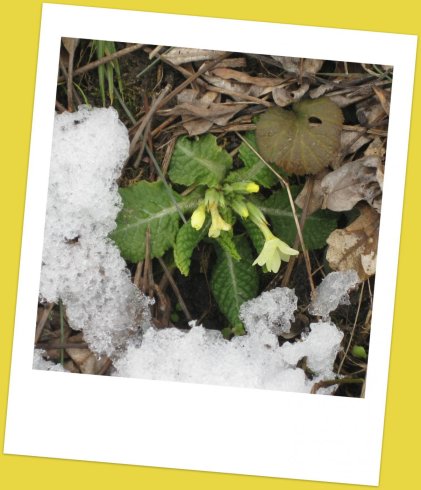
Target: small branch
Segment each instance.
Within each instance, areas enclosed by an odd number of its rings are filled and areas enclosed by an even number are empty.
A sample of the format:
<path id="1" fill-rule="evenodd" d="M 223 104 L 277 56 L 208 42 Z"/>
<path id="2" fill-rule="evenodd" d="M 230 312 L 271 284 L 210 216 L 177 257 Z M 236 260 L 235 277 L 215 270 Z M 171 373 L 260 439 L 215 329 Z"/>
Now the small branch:
<path id="1" fill-rule="evenodd" d="M 89 63 L 73 71 L 73 76 L 77 76 L 92 70 L 102 65 L 119 58 L 135 51 L 143 47 L 145 44 L 135 44 L 111 54 L 103 57 L 100 59 Z M 62 82 L 66 80 L 65 76 L 60 76 L 62 77 L 58 77 L 58 82 Z"/>
<path id="2" fill-rule="evenodd" d="M 44 309 L 40 319 L 36 327 L 35 340 L 35 344 L 37 344 L 38 343 L 41 336 L 47 320 L 55 304 L 53 303 L 48 303 L 46 307 Z"/>
<path id="3" fill-rule="evenodd" d="M 308 209 L 314 185 L 314 177 L 309 175 L 308 180 L 308 191 L 305 202 L 304 207 L 300 219 L 300 230 L 303 231 L 308 212 Z M 281 283 L 281 286 L 284 287 L 288 285 L 293 268 L 295 263 L 297 259 L 297 256 L 291 256 L 287 266 L 287 268 Z M 313 279 L 313 274 L 309 277 L 311 291 L 313 293 L 315 289 Z M 294 250 L 298 246 L 299 242 L 299 236 L 297 231 L 293 246 Z M 308 255 L 308 251 L 306 249 L 305 253 Z M 307 262 L 311 263 L 310 262 L 309 257 Z"/>
<path id="4" fill-rule="evenodd" d="M 339 384 L 360 384 L 364 383 L 365 380 L 362 378 L 342 378 L 342 379 L 319 381 L 320 382 L 314 384 L 311 391 L 311 394 L 316 394 L 319 389 L 325 387 L 333 386 Z"/>
<path id="5" fill-rule="evenodd" d="M 170 85 L 166 85 L 157 98 L 152 104 L 150 110 L 145 114 L 139 127 L 133 137 L 130 146 L 129 155 L 132 156 L 135 151 L 135 147 L 143 132 L 145 128 L 152 118 L 154 114 L 160 106 L 166 95 L 169 91 L 171 87 Z"/>
<path id="6" fill-rule="evenodd" d="M 158 258 L 160 264 L 163 269 L 165 275 L 172 288 L 174 293 L 176 296 L 182 310 L 183 310 L 184 314 L 189 321 L 193 319 L 186 305 L 177 285 L 172 276 L 172 275 L 164 261 L 160 258 Z"/>
<path id="7" fill-rule="evenodd" d="M 361 306 L 362 302 L 362 298 L 365 284 L 365 281 L 364 281 L 361 288 L 358 305 L 356 315 L 355 317 L 353 326 L 347 346 L 338 368 L 338 374 L 340 374 L 342 368 L 345 360 L 348 354 L 353 338 L 355 331 L 356 326 L 358 319 Z"/>

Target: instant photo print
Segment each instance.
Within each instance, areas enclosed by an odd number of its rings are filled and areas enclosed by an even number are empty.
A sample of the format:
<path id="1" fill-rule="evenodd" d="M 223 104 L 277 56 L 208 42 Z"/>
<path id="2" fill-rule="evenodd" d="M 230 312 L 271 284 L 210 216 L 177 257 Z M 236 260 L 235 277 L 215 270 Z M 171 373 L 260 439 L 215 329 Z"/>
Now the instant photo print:
<path id="1" fill-rule="evenodd" d="M 42 17 L 5 444 L 5 453 L 58 458 L 334 482 L 378 485 L 416 49 L 416 36 L 44 4 Z M 308 458 L 296 458 L 304 446 Z M 343 423 L 352 414 L 354 425 Z"/>

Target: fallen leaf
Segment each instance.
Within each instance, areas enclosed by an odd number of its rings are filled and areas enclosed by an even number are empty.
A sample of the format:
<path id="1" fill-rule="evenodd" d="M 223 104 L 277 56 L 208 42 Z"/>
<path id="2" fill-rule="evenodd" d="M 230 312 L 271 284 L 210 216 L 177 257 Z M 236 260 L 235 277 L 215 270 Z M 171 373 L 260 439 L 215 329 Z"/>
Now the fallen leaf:
<path id="1" fill-rule="evenodd" d="M 320 185 L 325 197 L 324 198 L 322 208 L 327 208 L 333 211 L 346 211 L 350 210 L 360 201 L 364 200 L 371 204 L 381 195 L 381 189 L 376 175 L 378 167 L 381 165 L 381 159 L 376 156 L 369 156 L 358 160 L 346 163 L 337 169 L 326 175 L 322 180 Z"/>
<path id="2" fill-rule="evenodd" d="M 104 356 L 100 358 L 95 354 L 86 348 L 67 348 L 66 351 L 69 356 L 74 363 L 83 374 L 96 374 L 109 362 L 107 357 Z M 76 334 L 68 339 L 68 343 L 77 343 L 83 340 L 82 334 Z"/>
<path id="3" fill-rule="evenodd" d="M 304 76 L 306 74 L 314 74 L 318 72 L 321 68 L 324 62 L 323 60 L 292 57 L 274 56 L 271 57 L 275 59 L 280 62 L 285 70 L 289 72 L 300 76 Z"/>
<path id="4" fill-rule="evenodd" d="M 284 80 L 276 78 L 262 77 L 251 76 L 247 73 L 234 70 L 227 68 L 216 68 L 212 70 L 213 74 L 221 78 L 234 80 L 239 82 L 256 86 L 265 87 L 273 87 L 280 84 L 284 82 Z"/>
<path id="5" fill-rule="evenodd" d="M 74 54 L 74 53 L 79 42 L 79 39 L 75 38 L 73 38 L 63 37 L 62 40 L 63 45 L 69 54 Z"/>
<path id="6" fill-rule="evenodd" d="M 299 101 L 308 90 L 310 85 L 304 82 L 301 86 L 294 90 L 289 87 L 284 88 L 280 86 L 273 89 L 272 92 L 273 99 L 277 106 L 281 107 L 285 107 L 293 102 Z"/>
<path id="7" fill-rule="evenodd" d="M 343 229 L 338 229 L 332 232 L 327 241 L 328 246 L 326 258 L 331 268 L 334 270 L 344 271 L 353 269 L 357 271 L 361 281 L 366 279 L 374 274 L 376 270 L 376 265 L 378 238 L 378 232 L 380 220 L 380 214 L 368 205 L 360 206 L 360 216 L 347 227 Z"/>
<path id="8" fill-rule="evenodd" d="M 364 133 L 360 131 L 353 131 L 343 130 L 341 136 L 341 153 L 343 157 L 355 153 L 363 146 L 373 140 Z"/>
<path id="9" fill-rule="evenodd" d="M 373 86 L 373 90 L 375 93 L 384 111 L 387 115 L 389 115 L 390 109 L 390 100 L 391 94 L 390 90 L 384 90 L 379 87 L 375 86 Z"/>
<path id="10" fill-rule="evenodd" d="M 330 172 L 326 169 L 313 176 L 313 181 L 311 194 L 308 205 L 307 210 L 307 215 L 310 215 L 320 209 L 321 209 L 325 195 L 321 187 L 321 180 Z M 307 179 L 303 188 L 295 200 L 296 205 L 303 209 L 305 205 L 309 191 L 310 187 L 309 182 L 311 182 Z"/>
<path id="11" fill-rule="evenodd" d="M 208 50 L 203 49 L 187 48 L 174 48 L 169 52 L 161 57 L 169 61 L 175 65 L 179 65 L 191 62 L 204 61 L 212 60 L 216 59 L 220 56 L 225 53 L 224 51 Z"/>
<path id="12" fill-rule="evenodd" d="M 343 116 L 339 107 L 327 98 L 321 98 L 316 100 L 305 100 L 293 105 L 291 111 L 277 107 L 268 109 L 259 119 L 256 126 L 256 140 L 259 151 L 265 160 L 276 164 L 289 173 L 300 175 L 318 173 L 330 163 L 337 156 L 340 145 L 340 137 L 342 128 Z"/>
<path id="13" fill-rule="evenodd" d="M 218 126 L 225 126 L 232 118 L 236 114 L 247 106 L 246 104 L 236 103 L 220 103 L 220 95 L 210 90 L 201 95 L 197 90 L 191 89 L 186 89 L 178 95 L 177 100 L 178 104 L 174 107 L 168 110 L 160 111 L 160 114 L 171 115 L 181 115 L 183 124 L 190 136 L 203 134 L 209 131 L 214 124 Z"/>

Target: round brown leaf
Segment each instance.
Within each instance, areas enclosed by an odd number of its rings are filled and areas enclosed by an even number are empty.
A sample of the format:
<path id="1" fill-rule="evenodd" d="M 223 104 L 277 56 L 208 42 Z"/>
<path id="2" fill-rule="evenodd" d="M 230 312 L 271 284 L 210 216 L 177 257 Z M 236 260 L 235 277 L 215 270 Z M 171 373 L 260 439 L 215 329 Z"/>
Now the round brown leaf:
<path id="1" fill-rule="evenodd" d="M 258 149 L 264 159 L 279 166 L 289 173 L 300 175 L 317 173 L 329 165 L 336 156 L 340 147 L 340 137 L 342 128 L 343 116 L 339 107 L 328 98 L 324 97 L 316 100 L 305 100 L 293 105 L 291 110 L 286 110 L 278 107 L 268 109 L 260 118 L 256 126 L 256 138 Z"/>

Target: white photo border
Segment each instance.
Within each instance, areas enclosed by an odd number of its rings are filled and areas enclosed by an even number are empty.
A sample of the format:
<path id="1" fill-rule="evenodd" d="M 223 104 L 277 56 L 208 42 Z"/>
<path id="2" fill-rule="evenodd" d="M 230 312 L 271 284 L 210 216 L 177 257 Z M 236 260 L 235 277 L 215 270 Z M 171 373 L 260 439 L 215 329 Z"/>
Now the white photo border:
<path id="1" fill-rule="evenodd" d="M 4 453 L 151 466 L 371 485 L 378 485 L 395 293 L 417 40 L 416 36 L 268 23 L 47 4 L 43 4 L 21 257 Z M 54 113 L 60 38 L 64 36 L 174 46 L 393 65 L 394 71 L 375 291 L 365 399 L 357 399 L 143 380 L 32 371 L 34 321 L 37 307 Z"/>

